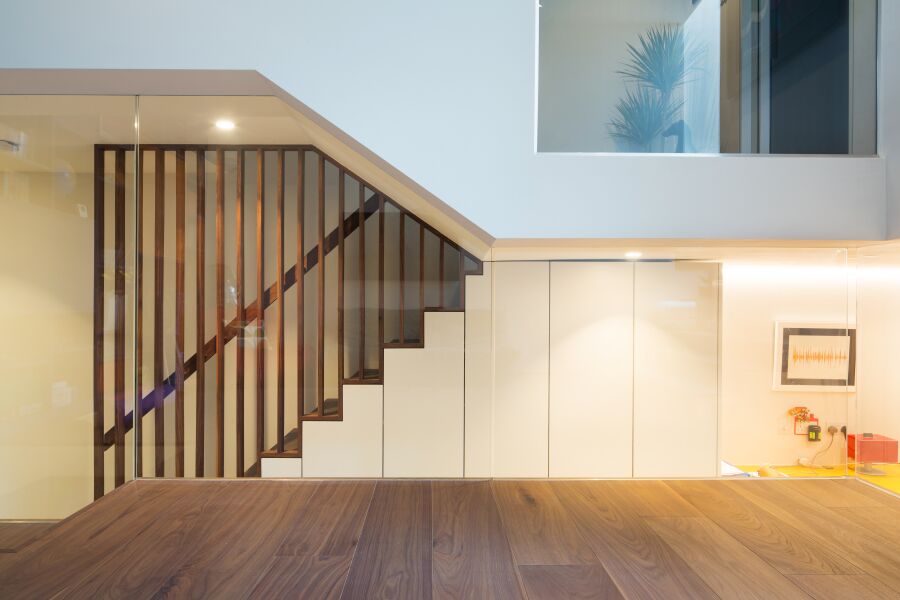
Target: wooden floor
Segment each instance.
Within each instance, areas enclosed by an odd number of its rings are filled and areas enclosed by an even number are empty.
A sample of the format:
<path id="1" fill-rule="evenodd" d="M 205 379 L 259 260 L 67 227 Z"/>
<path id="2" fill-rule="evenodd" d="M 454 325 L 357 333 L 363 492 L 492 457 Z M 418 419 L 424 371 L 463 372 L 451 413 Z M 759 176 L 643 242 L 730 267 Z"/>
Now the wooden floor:
<path id="1" fill-rule="evenodd" d="M 395 481 L 289 482 L 261 481 L 143 481 L 125 486 L 50 529 L 14 530 L 0 524 L 0 552 L 0 598 L 265 598 L 647 598 L 876 599 L 900 598 L 900 500 L 856 481 L 812 481 Z"/>

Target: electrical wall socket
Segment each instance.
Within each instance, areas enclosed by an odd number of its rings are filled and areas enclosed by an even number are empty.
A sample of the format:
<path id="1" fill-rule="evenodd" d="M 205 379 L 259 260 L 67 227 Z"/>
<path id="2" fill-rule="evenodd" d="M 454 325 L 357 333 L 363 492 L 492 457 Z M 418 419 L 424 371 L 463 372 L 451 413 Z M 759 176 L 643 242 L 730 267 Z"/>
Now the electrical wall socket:
<path id="1" fill-rule="evenodd" d="M 830 427 L 835 427 L 836 431 L 835 435 L 841 435 L 841 428 L 846 426 L 845 422 L 836 421 L 834 422 L 829 422 L 824 429 L 827 432 Z"/>

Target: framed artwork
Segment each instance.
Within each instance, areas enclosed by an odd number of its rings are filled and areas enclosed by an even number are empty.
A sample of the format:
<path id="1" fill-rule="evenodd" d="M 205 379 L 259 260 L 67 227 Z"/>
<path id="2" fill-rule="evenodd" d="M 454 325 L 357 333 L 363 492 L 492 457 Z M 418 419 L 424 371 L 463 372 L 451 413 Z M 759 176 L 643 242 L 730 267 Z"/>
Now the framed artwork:
<path id="1" fill-rule="evenodd" d="M 774 365 L 773 389 L 787 391 L 832 392 L 855 391 L 856 349 L 856 329 L 842 324 L 819 324 L 775 322 Z"/>

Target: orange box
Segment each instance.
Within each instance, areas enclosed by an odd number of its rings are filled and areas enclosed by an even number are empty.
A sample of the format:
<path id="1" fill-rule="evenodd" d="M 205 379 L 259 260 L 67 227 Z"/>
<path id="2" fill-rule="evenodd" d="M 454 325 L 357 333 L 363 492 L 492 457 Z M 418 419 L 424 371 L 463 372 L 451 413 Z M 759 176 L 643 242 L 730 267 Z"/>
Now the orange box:
<path id="1" fill-rule="evenodd" d="M 850 434 L 848 437 L 848 455 L 850 459 L 854 459 L 859 463 L 898 463 L 898 440 L 877 434 L 870 437 L 863 437 L 862 435 Z"/>

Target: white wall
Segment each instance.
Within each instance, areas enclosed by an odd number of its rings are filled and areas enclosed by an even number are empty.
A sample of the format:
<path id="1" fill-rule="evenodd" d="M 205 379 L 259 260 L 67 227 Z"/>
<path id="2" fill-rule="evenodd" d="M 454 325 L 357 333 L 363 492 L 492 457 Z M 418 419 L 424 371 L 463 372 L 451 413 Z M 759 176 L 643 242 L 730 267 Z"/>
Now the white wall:
<path id="1" fill-rule="evenodd" d="M 0 38 L 0 66 L 8 67 L 256 69 L 325 116 L 496 237 L 625 237 L 881 239 L 885 231 L 885 180 L 883 160 L 861 158 L 741 157 L 551 156 L 534 154 L 535 4 L 520 0 L 426 4 L 410 0 L 301 3 L 285 0 L 268 2 L 264 11 L 242 0 L 185 3 L 171 0 L 140 4 L 87 0 L 75 3 L 58 0 L 10 0 L 4 4 L 5 35 Z M 898 7 L 883 8 L 893 26 L 884 48 L 894 49 Z M 897 69 L 883 69 L 894 90 Z M 253 40 L 246 44 L 233 44 L 234 39 Z"/>
<path id="2" fill-rule="evenodd" d="M 775 321 L 819 323 L 847 323 L 852 306 L 850 276 L 844 250 L 822 250 L 802 254 L 787 252 L 781 260 L 757 261 L 725 261 L 723 268 L 722 331 L 721 458 L 736 465 L 794 465 L 800 457 L 810 458 L 824 447 L 820 444 L 807 442 L 805 437 L 793 435 L 786 411 L 795 406 L 808 406 L 819 419 L 824 432 L 829 424 L 848 424 L 848 394 L 843 392 L 802 392 L 773 390 Z M 833 449 L 819 458 L 818 464 L 841 464 L 843 441 L 839 434 Z"/>

